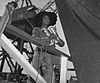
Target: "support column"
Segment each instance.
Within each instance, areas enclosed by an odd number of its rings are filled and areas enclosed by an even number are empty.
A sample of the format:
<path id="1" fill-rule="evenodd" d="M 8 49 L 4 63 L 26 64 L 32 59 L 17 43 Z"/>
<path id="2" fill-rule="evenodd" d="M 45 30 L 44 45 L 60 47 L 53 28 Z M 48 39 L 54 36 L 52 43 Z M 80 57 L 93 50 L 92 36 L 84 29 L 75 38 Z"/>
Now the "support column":
<path id="1" fill-rule="evenodd" d="M 66 83 L 67 79 L 67 63 L 68 59 L 66 57 L 62 56 L 61 59 L 61 64 L 60 77 L 60 83 Z"/>
<path id="2" fill-rule="evenodd" d="M 3 48 L 8 52 L 6 53 L 10 53 L 8 54 L 15 59 L 18 63 L 19 64 L 23 67 L 28 74 L 36 81 L 37 79 L 37 83 L 46 83 L 46 82 L 41 76 L 32 66 L 24 57 L 13 45 L 6 37 L 3 33 L 1 36 L 0 43 Z M 38 80 L 37 78 L 38 75 Z"/>

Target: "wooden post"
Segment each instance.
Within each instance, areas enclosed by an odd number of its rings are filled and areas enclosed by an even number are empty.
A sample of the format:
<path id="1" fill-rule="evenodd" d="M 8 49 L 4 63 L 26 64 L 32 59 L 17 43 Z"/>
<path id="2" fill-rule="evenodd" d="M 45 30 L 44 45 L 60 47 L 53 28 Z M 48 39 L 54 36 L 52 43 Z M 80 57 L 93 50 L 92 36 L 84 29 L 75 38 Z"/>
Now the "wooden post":
<path id="1" fill-rule="evenodd" d="M 35 81 L 37 80 L 37 83 L 46 83 L 46 82 L 41 76 L 32 66 L 24 57 L 13 45 L 6 37 L 3 33 L 1 36 L 1 38 L 0 43 L 3 48 L 8 52 L 6 53 L 10 53 L 8 54 L 15 59 L 25 70 Z M 37 78 L 38 78 L 39 79 L 37 79 Z"/>
<path id="2" fill-rule="evenodd" d="M 66 83 L 67 79 L 67 63 L 68 59 L 66 57 L 62 56 L 61 59 L 61 64 L 60 77 L 60 83 Z"/>

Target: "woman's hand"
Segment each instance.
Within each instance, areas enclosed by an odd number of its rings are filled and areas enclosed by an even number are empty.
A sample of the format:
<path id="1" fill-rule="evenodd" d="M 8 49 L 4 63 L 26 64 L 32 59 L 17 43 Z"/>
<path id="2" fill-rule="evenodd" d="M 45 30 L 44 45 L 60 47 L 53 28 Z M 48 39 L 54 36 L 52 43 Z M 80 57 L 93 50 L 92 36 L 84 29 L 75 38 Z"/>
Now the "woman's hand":
<path id="1" fill-rule="evenodd" d="M 57 36 L 53 34 L 52 33 L 49 37 L 49 40 L 53 40 L 53 39 L 57 40 Z"/>
<path id="2" fill-rule="evenodd" d="M 56 43 L 61 47 L 62 47 L 66 44 L 65 43 L 62 39 L 58 39 L 60 40 Z"/>

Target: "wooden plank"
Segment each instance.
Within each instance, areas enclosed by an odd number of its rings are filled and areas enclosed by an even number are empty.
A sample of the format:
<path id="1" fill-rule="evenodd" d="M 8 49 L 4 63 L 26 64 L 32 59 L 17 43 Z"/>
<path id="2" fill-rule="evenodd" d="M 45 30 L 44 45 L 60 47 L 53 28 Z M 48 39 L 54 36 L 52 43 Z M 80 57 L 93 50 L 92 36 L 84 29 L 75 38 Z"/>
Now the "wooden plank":
<path id="1" fill-rule="evenodd" d="M 44 42 L 38 38 L 34 37 L 33 37 L 27 33 L 23 31 L 12 25 L 8 24 L 6 27 L 5 31 L 20 38 L 24 40 L 28 41 L 36 45 L 40 46 L 45 45 L 45 42 Z"/>
<path id="2" fill-rule="evenodd" d="M 67 63 L 68 59 L 66 57 L 62 56 L 61 59 L 61 63 L 60 76 L 60 83 L 66 83 L 67 79 L 66 81 L 67 77 Z"/>
<path id="3" fill-rule="evenodd" d="M 38 46 L 44 46 L 45 44 L 46 43 L 42 41 L 44 40 L 41 40 L 28 34 L 25 32 L 12 25 L 7 25 L 7 29 L 6 27 L 5 31 L 18 37 L 22 38 L 22 39 L 32 43 Z M 61 57 L 62 54 L 64 56 L 70 58 L 70 56 L 62 52 L 57 49 L 52 47 L 48 47 L 47 50 L 48 53 L 52 53 L 53 55 Z"/>
<path id="4" fill-rule="evenodd" d="M 36 81 L 37 79 L 37 83 L 46 83 L 46 82 L 41 76 L 32 66 L 24 57 L 13 45 L 6 37 L 4 34 L 2 34 L 0 42 L 0 45 L 8 52 L 6 53 L 10 53 L 8 54 L 15 59 L 18 63 L 19 64 L 23 67 L 26 72 Z M 38 76 L 38 80 L 37 78 Z"/>

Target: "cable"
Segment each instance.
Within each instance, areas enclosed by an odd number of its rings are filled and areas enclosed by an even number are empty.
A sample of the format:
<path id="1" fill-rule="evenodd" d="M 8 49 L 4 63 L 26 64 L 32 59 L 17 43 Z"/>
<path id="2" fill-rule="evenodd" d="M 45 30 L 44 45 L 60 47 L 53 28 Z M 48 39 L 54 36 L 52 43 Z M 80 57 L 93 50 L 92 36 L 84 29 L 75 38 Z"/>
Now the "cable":
<path id="1" fill-rule="evenodd" d="M 39 74 L 39 70 L 38 72 L 39 68 L 40 63 L 39 65 L 40 61 L 40 53 L 39 51 L 39 55 L 37 67 L 37 73 L 38 71 L 36 78 L 36 83 L 37 83 Z M 24 16 L 26 20 L 31 26 L 33 28 L 34 28 L 32 24 L 27 18 L 25 15 Z"/>
<path id="2" fill-rule="evenodd" d="M 32 24 L 25 15 L 24 16 L 26 20 L 31 26 L 33 28 L 34 28 Z"/>

